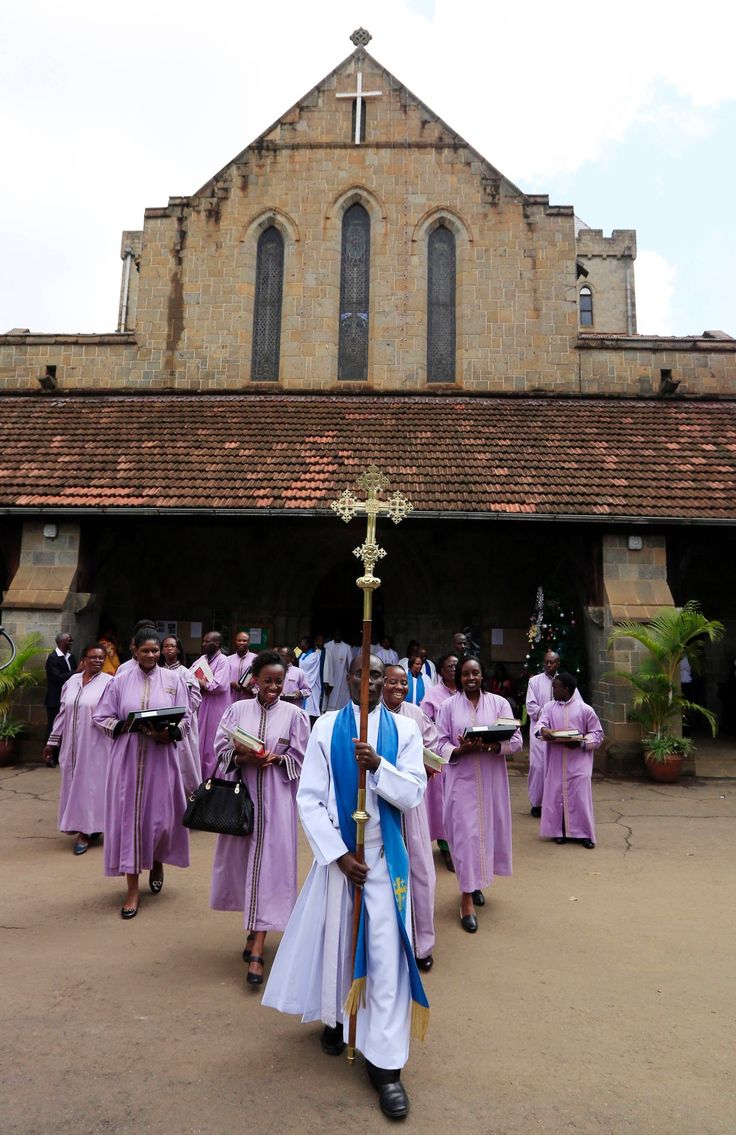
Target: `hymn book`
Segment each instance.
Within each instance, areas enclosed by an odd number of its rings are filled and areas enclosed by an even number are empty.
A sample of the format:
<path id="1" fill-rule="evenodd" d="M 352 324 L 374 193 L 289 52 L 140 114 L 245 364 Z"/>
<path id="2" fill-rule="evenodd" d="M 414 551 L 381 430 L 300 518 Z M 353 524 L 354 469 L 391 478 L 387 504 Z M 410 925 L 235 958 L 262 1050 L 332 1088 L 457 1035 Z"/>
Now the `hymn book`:
<path id="1" fill-rule="evenodd" d="M 224 726 L 223 724 L 222 728 L 231 741 L 236 742 L 240 745 L 259 756 L 264 756 L 266 749 L 264 742 L 250 734 L 238 726 Z"/>
<path id="2" fill-rule="evenodd" d="M 198 680 L 203 681 L 208 684 L 214 680 L 214 673 L 206 660 L 201 660 L 194 671 L 194 675 Z"/>
<path id="3" fill-rule="evenodd" d="M 448 763 L 448 759 L 441 755 L 425 747 L 423 749 L 423 761 L 424 765 L 438 772 L 442 772 L 444 766 Z"/>
<path id="4" fill-rule="evenodd" d="M 242 675 L 237 678 L 236 684 L 242 688 L 244 688 L 250 684 L 252 677 L 252 666 L 248 666 Z"/>
<path id="5" fill-rule="evenodd" d="M 188 711 L 186 707 L 167 707 L 169 708 L 137 711 L 131 711 L 127 716 L 124 729 L 125 732 L 139 732 L 147 725 L 156 730 L 171 726 L 177 726 Z"/>
<path id="6" fill-rule="evenodd" d="M 549 733 L 552 739 L 560 741 L 579 741 L 584 740 L 584 735 L 581 734 L 578 729 L 572 729 L 550 730 Z"/>
<path id="7" fill-rule="evenodd" d="M 492 743 L 509 740 L 520 726 L 521 722 L 517 719 L 500 717 L 493 725 L 480 725 L 466 728 L 463 737 L 465 741 L 470 739 Z"/>

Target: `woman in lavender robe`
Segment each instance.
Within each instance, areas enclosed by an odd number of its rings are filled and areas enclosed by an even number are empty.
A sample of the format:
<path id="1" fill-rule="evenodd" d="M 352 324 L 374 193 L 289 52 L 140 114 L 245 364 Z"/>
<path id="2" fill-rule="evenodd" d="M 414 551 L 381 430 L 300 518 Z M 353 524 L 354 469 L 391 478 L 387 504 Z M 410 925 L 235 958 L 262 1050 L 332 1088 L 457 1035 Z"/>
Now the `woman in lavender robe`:
<path id="1" fill-rule="evenodd" d="M 246 784 L 254 805 L 254 827 L 250 837 L 218 836 L 214 854 L 210 908 L 242 911 L 248 935 L 243 957 L 248 964 L 247 984 L 255 987 L 263 983 L 265 938 L 268 930 L 284 930 L 297 897 L 297 827 L 296 788 L 309 735 L 309 718 L 303 710 L 280 699 L 285 676 L 285 664 L 276 651 L 262 651 L 253 662 L 254 687 L 258 690 L 255 700 L 234 702 L 223 716 L 215 740 L 215 751 L 227 778 L 241 777 Z M 263 742 L 265 753 L 261 756 L 231 738 L 227 731 L 236 726 Z"/>
<path id="2" fill-rule="evenodd" d="M 161 641 L 161 655 L 158 664 L 169 670 L 175 670 L 183 679 L 187 687 L 190 711 L 190 730 L 177 745 L 185 790 L 187 794 L 195 790 L 202 781 L 202 771 L 200 754 L 197 712 L 202 699 L 201 689 L 198 681 L 183 664 L 185 656 L 181 641 L 175 635 L 168 635 Z"/>
<path id="3" fill-rule="evenodd" d="M 547 744 L 547 751 L 540 831 L 540 836 L 554 839 L 561 845 L 569 839 L 579 840 L 586 849 L 593 849 L 595 845 L 595 832 L 591 783 L 594 751 L 603 741 L 602 727 L 594 710 L 583 701 L 577 689 L 576 679 L 568 673 L 558 673 L 552 680 L 552 700 L 545 705 L 538 720 L 537 733 Z M 555 743 L 550 731 L 576 729 L 582 740 Z"/>
<path id="4" fill-rule="evenodd" d="M 190 716 L 187 686 L 179 673 L 157 666 L 161 646 L 154 632 L 144 628 L 135 637 L 136 665 L 109 683 L 93 715 L 93 723 L 107 736 L 113 739 L 106 789 L 105 816 L 105 875 L 112 876 L 126 875 L 127 895 L 120 914 L 125 920 L 136 916 L 139 904 L 139 874 L 149 870 L 149 888 L 157 895 L 163 887 L 163 863 L 184 867 L 189 866 L 189 838 L 181 820 L 186 808 L 186 797 L 176 741 L 189 734 Z M 178 726 L 157 729 L 147 725 L 141 732 L 128 733 L 125 719 L 131 711 L 185 707 L 186 711 Z"/>
<path id="5" fill-rule="evenodd" d="M 439 773 L 428 780 L 425 801 L 429 826 L 430 838 L 437 841 L 446 867 L 450 871 L 455 871 L 449 846 L 446 840 L 444 821 L 444 773 Z M 456 692 L 455 673 L 459 657 L 453 653 L 440 657 L 437 664 L 438 682 L 428 688 L 419 706 L 432 721 L 436 722 L 440 706 Z"/>
<path id="6" fill-rule="evenodd" d="M 483 889 L 491 884 L 495 875 L 511 875 L 512 869 L 511 812 L 506 756 L 522 749 L 522 737 L 518 728 L 508 742 L 484 742 L 462 738 L 467 727 L 494 724 L 499 717 L 512 717 L 511 707 L 505 699 L 481 689 L 487 673 L 477 658 L 469 657 L 458 662 L 456 672 L 458 692 L 444 702 L 438 713 L 437 726 L 440 737 L 440 753 L 450 759 L 444 771 L 444 820 L 461 892 L 461 926 L 472 934 L 478 929 L 475 907 L 485 905 Z"/>
<path id="7" fill-rule="evenodd" d="M 107 652 L 102 644 L 86 646 L 81 656 L 82 672 L 72 675 L 62 688 L 61 705 L 42 756 L 50 764 L 57 752 L 61 776 L 58 822 L 59 831 L 78 833 L 72 852 L 76 855 L 84 854 L 90 845 L 105 829 L 105 784 L 110 753 L 110 741 L 93 728 L 92 715 L 112 677 L 102 671 Z"/>
<path id="8" fill-rule="evenodd" d="M 420 971 L 429 971 L 433 965 L 433 950 L 435 942 L 434 909 L 436 878 L 425 800 L 426 794 L 417 806 L 405 812 L 402 818 L 410 865 L 412 930 L 415 958 Z M 399 664 L 386 664 L 384 674 L 383 702 L 391 712 L 404 716 L 415 722 L 421 736 L 423 747 L 436 752 L 439 739 L 435 724 L 419 707 L 406 701 L 408 686 L 406 671 Z M 425 765 L 428 783 L 441 775 Z"/>

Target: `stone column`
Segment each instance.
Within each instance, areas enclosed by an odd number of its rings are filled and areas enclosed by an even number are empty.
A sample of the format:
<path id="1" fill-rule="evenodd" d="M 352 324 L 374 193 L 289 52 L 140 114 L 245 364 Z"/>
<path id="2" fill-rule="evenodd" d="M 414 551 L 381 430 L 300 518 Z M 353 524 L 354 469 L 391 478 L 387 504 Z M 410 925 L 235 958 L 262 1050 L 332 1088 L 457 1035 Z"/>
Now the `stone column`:
<path id="1" fill-rule="evenodd" d="M 641 773 L 643 768 L 640 726 L 628 720 L 630 694 L 627 686 L 611 676 L 614 670 L 631 670 L 638 662 L 643 650 L 631 640 L 622 640 L 609 650 L 607 642 L 614 625 L 623 620 L 646 622 L 663 608 L 675 606 L 667 580 L 666 536 L 647 533 L 606 534 L 602 538 L 603 606 L 587 608 L 587 640 L 591 674 L 591 697 L 604 729 L 607 741 L 595 763 L 602 771 L 623 774 Z"/>
<path id="2" fill-rule="evenodd" d="M 77 653 L 80 646 L 77 636 L 79 614 L 90 602 L 91 596 L 76 591 L 80 541 L 80 525 L 76 523 L 48 523 L 42 520 L 24 521 L 19 567 L 2 601 L 3 625 L 17 643 L 32 634 L 40 635 L 45 654 L 54 648 L 56 634 L 68 631 L 76 640 L 72 650 Z M 45 713 L 43 706 L 44 688 L 42 684 L 23 700 L 30 725 L 42 729 L 45 724 Z M 42 667 L 44 655 L 39 655 L 34 665 Z"/>

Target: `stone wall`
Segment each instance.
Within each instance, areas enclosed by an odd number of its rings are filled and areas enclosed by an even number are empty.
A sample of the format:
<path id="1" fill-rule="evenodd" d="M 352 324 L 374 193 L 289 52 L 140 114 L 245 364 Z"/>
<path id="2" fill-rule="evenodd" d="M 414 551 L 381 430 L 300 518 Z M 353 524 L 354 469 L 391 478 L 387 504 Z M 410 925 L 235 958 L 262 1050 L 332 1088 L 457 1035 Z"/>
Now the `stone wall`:
<path id="1" fill-rule="evenodd" d="M 619 333 L 631 335 L 636 332 L 636 312 L 634 278 L 634 262 L 636 255 L 636 233 L 632 230 L 614 230 L 610 237 L 604 237 L 603 231 L 583 228 L 577 234 L 577 260 L 588 272 L 587 277 L 580 277 L 579 287 L 587 286 L 591 289 L 593 304 L 593 329 L 605 333 Z"/>

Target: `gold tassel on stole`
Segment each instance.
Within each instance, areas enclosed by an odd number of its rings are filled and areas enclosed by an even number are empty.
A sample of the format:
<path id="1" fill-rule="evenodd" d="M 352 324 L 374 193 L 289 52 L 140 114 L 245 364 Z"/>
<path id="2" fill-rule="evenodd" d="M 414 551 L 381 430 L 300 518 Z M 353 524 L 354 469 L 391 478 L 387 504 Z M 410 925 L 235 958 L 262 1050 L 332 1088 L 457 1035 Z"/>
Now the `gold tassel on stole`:
<path id="1" fill-rule="evenodd" d="M 430 1010 L 428 1006 L 424 1006 L 413 1000 L 411 1015 L 411 1034 L 412 1038 L 424 1042 L 429 1026 Z"/>
<path id="2" fill-rule="evenodd" d="M 366 977 L 354 980 L 348 993 L 344 1007 L 345 1015 L 349 1017 L 358 1011 L 358 1009 L 366 1006 Z"/>

